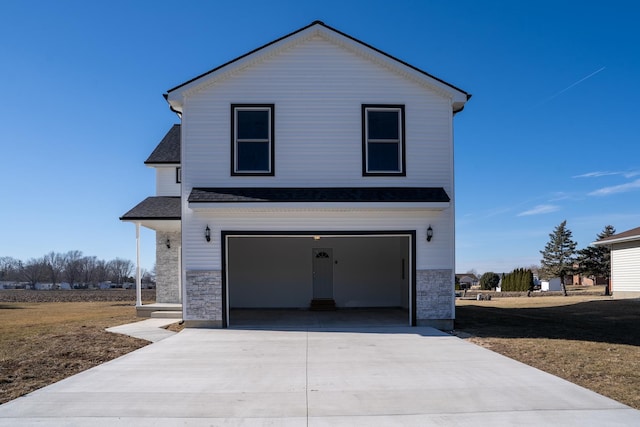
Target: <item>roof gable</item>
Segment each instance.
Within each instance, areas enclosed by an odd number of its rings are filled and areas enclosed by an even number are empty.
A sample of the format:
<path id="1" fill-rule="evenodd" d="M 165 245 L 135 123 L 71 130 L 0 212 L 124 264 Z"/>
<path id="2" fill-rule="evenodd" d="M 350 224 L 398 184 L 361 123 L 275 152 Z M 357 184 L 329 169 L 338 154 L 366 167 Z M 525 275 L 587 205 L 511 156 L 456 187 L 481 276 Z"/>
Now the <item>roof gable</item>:
<path id="1" fill-rule="evenodd" d="M 174 124 L 144 163 L 149 165 L 152 164 L 180 164 L 181 160 L 180 153 L 181 147 L 181 128 L 180 124 Z"/>
<path id="2" fill-rule="evenodd" d="M 339 45 L 354 53 L 367 58 L 399 73 L 408 78 L 416 80 L 443 95 L 451 99 L 453 113 L 463 110 L 464 105 L 471 95 L 464 91 L 432 75 L 331 27 L 320 21 L 315 21 L 309 25 L 254 50 L 202 74 L 169 90 L 165 96 L 170 105 L 172 110 L 180 114 L 182 109 L 183 98 L 191 93 L 196 92 L 239 70 L 256 64 L 266 58 L 277 54 L 285 49 L 315 37 L 320 37 Z"/>

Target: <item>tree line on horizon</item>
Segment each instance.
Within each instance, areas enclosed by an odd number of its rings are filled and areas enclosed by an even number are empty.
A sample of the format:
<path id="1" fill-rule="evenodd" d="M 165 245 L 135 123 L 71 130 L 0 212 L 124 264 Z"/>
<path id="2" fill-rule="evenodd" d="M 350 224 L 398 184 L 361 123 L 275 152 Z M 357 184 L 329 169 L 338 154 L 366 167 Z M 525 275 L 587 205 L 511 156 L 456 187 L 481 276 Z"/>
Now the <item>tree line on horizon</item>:
<path id="1" fill-rule="evenodd" d="M 65 253 L 52 251 L 39 258 L 32 258 L 24 262 L 9 256 L 0 256 L 0 282 L 9 282 L 25 284 L 35 289 L 35 285 L 39 283 L 50 283 L 53 289 L 59 288 L 61 283 L 68 283 L 71 288 L 84 288 L 95 287 L 102 283 L 110 282 L 119 286 L 125 283 L 136 282 L 132 275 L 135 266 L 132 261 L 120 258 L 116 258 L 108 261 L 99 259 L 95 256 L 84 256 L 80 250 L 72 250 Z M 153 278 L 151 272 L 145 272 L 142 276 L 145 281 L 152 282 Z"/>
<path id="2" fill-rule="evenodd" d="M 572 233 L 567 226 L 567 221 L 565 220 L 549 234 L 549 241 L 545 246 L 544 250 L 540 251 L 542 257 L 540 267 L 514 269 L 511 273 L 503 274 L 501 278 L 497 273 L 491 272 L 484 273 L 480 278 L 480 285 L 482 289 L 487 290 L 497 287 L 502 278 L 502 291 L 533 291 L 534 282 L 533 277 L 536 272 L 540 279 L 560 278 L 563 294 L 567 295 L 565 280 L 566 276 L 578 274 L 594 279 L 600 277 L 609 280 L 611 264 L 609 248 L 600 246 L 589 246 L 576 251 L 577 244 L 572 237 Z M 611 225 L 606 225 L 597 236 L 596 240 L 600 240 L 615 234 L 617 230 Z M 605 295 L 609 295 L 608 285 L 605 289 Z"/>

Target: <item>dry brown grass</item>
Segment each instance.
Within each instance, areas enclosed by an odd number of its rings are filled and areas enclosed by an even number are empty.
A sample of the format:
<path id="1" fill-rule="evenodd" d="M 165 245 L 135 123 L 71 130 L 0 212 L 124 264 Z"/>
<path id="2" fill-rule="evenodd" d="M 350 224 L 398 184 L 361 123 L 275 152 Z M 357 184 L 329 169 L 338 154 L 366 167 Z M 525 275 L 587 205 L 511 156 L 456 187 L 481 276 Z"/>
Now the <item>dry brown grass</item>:
<path id="1" fill-rule="evenodd" d="M 469 340 L 497 352 L 585 387 L 640 410 L 640 300 L 613 300 L 608 297 L 584 295 L 567 297 L 557 296 L 530 298 L 494 298 L 490 301 L 458 300 L 456 310 L 456 332 L 470 334 Z"/>
<path id="2" fill-rule="evenodd" d="M 65 291 L 61 293 L 46 291 L 0 291 L 0 404 L 132 351 L 148 344 L 146 341 L 106 332 L 105 328 L 136 321 L 134 305 L 135 294 L 124 291 L 103 291 L 99 293 L 88 291 Z M 76 302 L 30 302 L 48 300 L 59 301 L 65 297 Z"/>

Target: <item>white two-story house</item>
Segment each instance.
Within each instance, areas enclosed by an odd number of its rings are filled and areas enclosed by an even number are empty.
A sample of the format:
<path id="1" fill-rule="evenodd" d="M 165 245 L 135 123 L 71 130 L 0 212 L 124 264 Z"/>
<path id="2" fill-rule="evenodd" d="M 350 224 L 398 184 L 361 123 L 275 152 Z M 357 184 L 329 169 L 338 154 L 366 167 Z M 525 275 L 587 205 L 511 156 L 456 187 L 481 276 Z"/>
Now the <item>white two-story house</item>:
<path id="1" fill-rule="evenodd" d="M 156 230 L 158 301 L 181 303 L 182 317 L 188 327 L 232 327 L 234 309 L 255 308 L 303 309 L 400 308 L 407 324 L 452 328 L 454 319 L 455 225 L 453 116 L 464 108 L 470 94 L 321 22 L 315 22 L 169 90 L 164 96 L 182 123 L 173 127 L 146 163 L 156 168 L 158 192 L 120 218 Z"/>

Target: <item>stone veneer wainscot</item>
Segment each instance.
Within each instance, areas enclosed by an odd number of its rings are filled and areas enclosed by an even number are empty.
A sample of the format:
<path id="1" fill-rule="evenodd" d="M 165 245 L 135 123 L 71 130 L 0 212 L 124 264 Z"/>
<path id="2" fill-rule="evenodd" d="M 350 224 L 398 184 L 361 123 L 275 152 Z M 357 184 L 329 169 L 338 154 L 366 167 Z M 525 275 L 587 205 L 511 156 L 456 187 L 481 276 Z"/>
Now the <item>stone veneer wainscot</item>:
<path id="1" fill-rule="evenodd" d="M 454 326 L 454 293 L 453 272 L 449 269 L 440 269 L 436 270 L 418 270 L 416 273 L 416 322 L 418 326 L 430 326 L 444 330 L 452 330 Z"/>
<path id="2" fill-rule="evenodd" d="M 186 297 L 184 307 L 184 315 L 185 326 L 190 327 L 215 327 L 219 328 L 223 326 L 222 276 L 221 271 L 217 270 L 192 270 L 186 272 Z"/>

